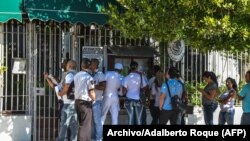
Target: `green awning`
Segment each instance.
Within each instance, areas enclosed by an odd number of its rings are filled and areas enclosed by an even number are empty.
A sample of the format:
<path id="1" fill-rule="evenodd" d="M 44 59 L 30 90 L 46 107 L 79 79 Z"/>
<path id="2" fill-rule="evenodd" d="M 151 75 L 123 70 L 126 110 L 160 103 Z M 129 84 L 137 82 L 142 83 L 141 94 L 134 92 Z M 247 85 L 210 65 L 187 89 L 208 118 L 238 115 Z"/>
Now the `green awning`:
<path id="1" fill-rule="evenodd" d="M 25 8 L 27 13 L 30 20 L 38 19 L 44 21 L 53 20 L 58 22 L 62 22 L 67 21 L 74 24 L 77 23 L 82 23 L 88 25 L 92 23 L 95 23 L 99 25 L 103 25 L 106 24 L 108 16 L 101 12 L 102 7 L 108 6 L 109 1 L 110 2 L 115 2 L 115 0 L 26 0 L 25 3 Z"/>
<path id="2" fill-rule="evenodd" d="M 23 0 L 1 0 L 0 5 L 0 22 L 4 23 L 5 22 L 6 22 L 11 19 L 15 19 L 21 22 L 22 20 L 22 14 Z"/>

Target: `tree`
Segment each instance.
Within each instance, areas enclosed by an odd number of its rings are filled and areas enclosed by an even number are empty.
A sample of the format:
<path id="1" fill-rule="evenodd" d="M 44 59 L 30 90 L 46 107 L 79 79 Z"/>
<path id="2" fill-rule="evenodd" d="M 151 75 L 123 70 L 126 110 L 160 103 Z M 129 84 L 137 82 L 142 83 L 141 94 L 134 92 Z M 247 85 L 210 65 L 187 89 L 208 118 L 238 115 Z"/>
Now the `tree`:
<path id="1" fill-rule="evenodd" d="M 132 0 L 118 0 L 120 5 L 111 5 L 103 11 L 109 15 L 109 24 L 123 33 L 125 37 L 132 38 L 142 38 L 146 36 L 149 36 L 158 41 L 163 42 L 167 42 L 180 39 L 184 39 L 187 44 L 194 48 L 198 48 L 202 50 L 220 50 L 224 49 L 236 51 L 241 51 L 250 48 L 250 2 L 247 0 L 177 0 L 179 1 L 171 0 L 142 0 L 138 1 Z"/>

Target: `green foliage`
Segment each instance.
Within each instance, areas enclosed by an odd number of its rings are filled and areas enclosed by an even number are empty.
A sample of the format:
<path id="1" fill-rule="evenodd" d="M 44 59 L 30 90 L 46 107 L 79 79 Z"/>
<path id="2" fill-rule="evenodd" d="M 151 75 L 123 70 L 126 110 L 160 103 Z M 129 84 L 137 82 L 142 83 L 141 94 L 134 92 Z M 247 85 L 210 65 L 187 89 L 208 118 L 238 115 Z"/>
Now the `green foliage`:
<path id="1" fill-rule="evenodd" d="M 237 88 L 238 94 L 242 89 L 245 84 L 246 84 L 245 81 L 240 81 Z"/>
<path id="2" fill-rule="evenodd" d="M 157 0 L 153 1 L 149 0 L 142 0 L 138 1 L 132 0 L 117 0 L 122 5 L 119 7 L 110 4 L 108 8 L 104 9 L 103 12 L 109 15 L 109 24 L 123 33 L 126 38 L 142 38 L 146 36 L 149 36 L 158 41 L 162 42 L 171 41 L 175 39 L 183 39 L 189 46 L 200 49 L 201 51 L 212 50 L 220 50 L 225 49 L 234 51 L 243 51 L 250 48 L 250 7 L 250 2 L 247 0 L 208 0 L 204 1 L 190 0 L 180 0 L 176 1 L 172 0 Z"/>
<path id="3" fill-rule="evenodd" d="M 197 88 L 204 88 L 206 85 L 206 83 L 202 82 L 199 83 L 195 83 L 195 81 L 190 81 L 192 82 L 186 81 L 185 83 L 185 87 L 188 93 L 188 98 L 189 104 L 195 106 L 195 105 L 200 106 L 201 106 L 202 102 L 201 99 L 201 95 L 199 91 L 198 92 Z"/>
<path id="4" fill-rule="evenodd" d="M 7 67 L 4 66 L 0 66 L 0 74 L 6 71 L 7 71 Z"/>

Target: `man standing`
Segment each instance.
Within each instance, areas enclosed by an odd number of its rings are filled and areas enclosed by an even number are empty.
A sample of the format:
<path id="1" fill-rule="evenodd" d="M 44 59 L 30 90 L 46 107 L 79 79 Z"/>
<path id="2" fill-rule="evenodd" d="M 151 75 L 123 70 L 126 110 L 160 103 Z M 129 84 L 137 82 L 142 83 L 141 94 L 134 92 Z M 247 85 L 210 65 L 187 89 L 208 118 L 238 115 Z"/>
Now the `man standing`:
<path id="1" fill-rule="evenodd" d="M 94 102 L 92 106 L 93 112 L 93 118 L 92 138 L 96 141 L 101 141 L 102 139 L 103 126 L 102 123 L 101 118 L 102 102 L 103 92 L 106 86 L 105 76 L 102 71 L 99 71 L 98 68 L 99 64 L 99 60 L 97 59 L 91 59 L 91 63 L 90 68 L 92 75 L 93 78 L 95 83 L 95 89 L 96 99 L 95 104 Z"/>
<path id="2" fill-rule="evenodd" d="M 119 63 L 116 63 L 114 69 L 114 71 L 108 71 L 105 75 L 106 84 L 106 88 L 104 94 L 102 110 L 102 118 L 101 116 L 102 124 L 106 123 L 105 122 L 107 113 L 110 111 L 112 123 L 112 125 L 118 125 L 118 118 L 120 107 L 119 102 L 119 98 L 118 94 L 120 90 L 121 92 L 121 78 L 122 78 L 121 74 L 120 74 L 123 68 L 123 65 Z"/>
<path id="3" fill-rule="evenodd" d="M 90 60 L 86 58 L 85 57 L 82 61 L 81 66 L 81 71 L 76 74 L 74 78 L 75 86 L 75 106 L 78 118 L 79 124 L 79 130 L 77 140 L 80 141 L 90 141 L 91 139 L 91 132 L 92 112 L 92 102 L 95 101 L 94 82 L 93 78 L 92 77 L 89 72 L 90 62 Z"/>
<path id="4" fill-rule="evenodd" d="M 76 72 L 76 62 L 72 60 L 71 60 L 67 62 L 66 69 L 67 73 L 62 83 L 62 90 L 57 94 L 63 98 L 63 102 L 64 104 L 61 111 L 61 115 L 60 130 L 58 138 L 58 141 L 64 141 L 66 137 L 68 129 L 69 127 L 70 131 L 70 135 L 69 139 L 72 141 L 76 141 L 77 139 L 77 117 L 75 109 L 74 104 L 75 101 L 72 99 L 68 99 L 67 94 L 69 90 L 70 85 L 72 82 L 74 78 L 74 76 Z"/>
<path id="5" fill-rule="evenodd" d="M 241 119 L 241 125 L 250 125 L 250 71 L 249 69 L 246 73 L 245 78 L 245 80 L 247 84 L 245 84 L 240 93 L 238 96 L 238 99 L 241 100 L 242 100 L 242 105 L 243 113 Z"/>
<path id="6" fill-rule="evenodd" d="M 62 97 L 58 95 L 59 91 L 63 90 L 62 89 L 62 84 L 65 77 L 67 75 L 66 68 L 67 63 L 70 59 L 67 58 L 66 60 L 65 58 L 60 66 L 63 72 L 61 78 L 60 83 L 59 80 L 55 78 L 55 77 L 50 74 L 49 74 L 46 72 L 44 72 L 44 77 L 46 81 L 47 79 L 47 83 L 48 83 L 50 87 L 54 89 L 58 100 L 58 119 L 61 120 L 60 117 L 61 119 L 61 111 L 63 107 L 63 101 Z"/>
<path id="7" fill-rule="evenodd" d="M 144 106 L 141 100 L 140 91 L 141 89 L 145 89 L 147 85 L 147 81 L 142 77 L 141 72 L 139 72 L 137 71 L 138 67 L 138 63 L 136 61 L 132 61 L 130 64 L 130 66 L 131 72 L 124 78 L 122 82 L 123 90 L 123 95 L 126 95 L 125 104 L 126 109 L 128 114 L 128 124 L 131 125 L 142 125 L 142 118 L 143 106 Z"/>

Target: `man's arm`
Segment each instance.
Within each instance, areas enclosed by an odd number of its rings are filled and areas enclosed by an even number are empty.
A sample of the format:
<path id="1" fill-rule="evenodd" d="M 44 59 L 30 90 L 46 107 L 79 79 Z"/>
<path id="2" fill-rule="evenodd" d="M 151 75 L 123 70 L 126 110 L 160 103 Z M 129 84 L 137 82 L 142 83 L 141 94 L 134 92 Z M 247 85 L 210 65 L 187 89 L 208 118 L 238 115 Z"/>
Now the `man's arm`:
<path id="1" fill-rule="evenodd" d="M 122 87 L 122 92 L 123 96 L 125 96 L 127 92 L 127 88 L 123 86 Z"/>
<path id="2" fill-rule="evenodd" d="M 44 77 L 47 82 L 51 88 L 54 88 L 56 85 L 50 80 L 52 79 L 49 79 L 48 75 L 49 76 L 47 72 L 45 72 L 44 75 Z"/>
<path id="3" fill-rule="evenodd" d="M 240 91 L 239 95 L 237 95 L 238 100 L 241 100 L 239 101 L 243 100 L 246 93 L 247 91 L 248 93 L 248 90 L 246 86 L 247 85 L 243 86 L 242 90 Z"/>
<path id="4" fill-rule="evenodd" d="M 101 83 L 100 81 L 98 85 L 95 85 L 95 89 L 100 90 L 105 90 L 106 86 L 106 81 L 102 81 Z"/>
<path id="5" fill-rule="evenodd" d="M 245 98 L 241 96 L 239 96 L 241 95 L 237 95 L 238 100 L 243 100 Z"/>
<path id="6" fill-rule="evenodd" d="M 94 89 L 91 89 L 87 92 L 89 92 L 89 96 L 92 100 L 93 101 L 97 100 L 96 99 L 96 95 Z"/>
<path id="7" fill-rule="evenodd" d="M 159 109 L 162 110 L 164 101 L 166 96 L 164 95 L 166 94 L 161 93 L 160 98 L 159 105 Z"/>
<path id="8" fill-rule="evenodd" d="M 61 91 L 57 94 L 60 96 L 66 95 L 69 89 L 70 84 L 64 84 L 62 91 Z"/>

